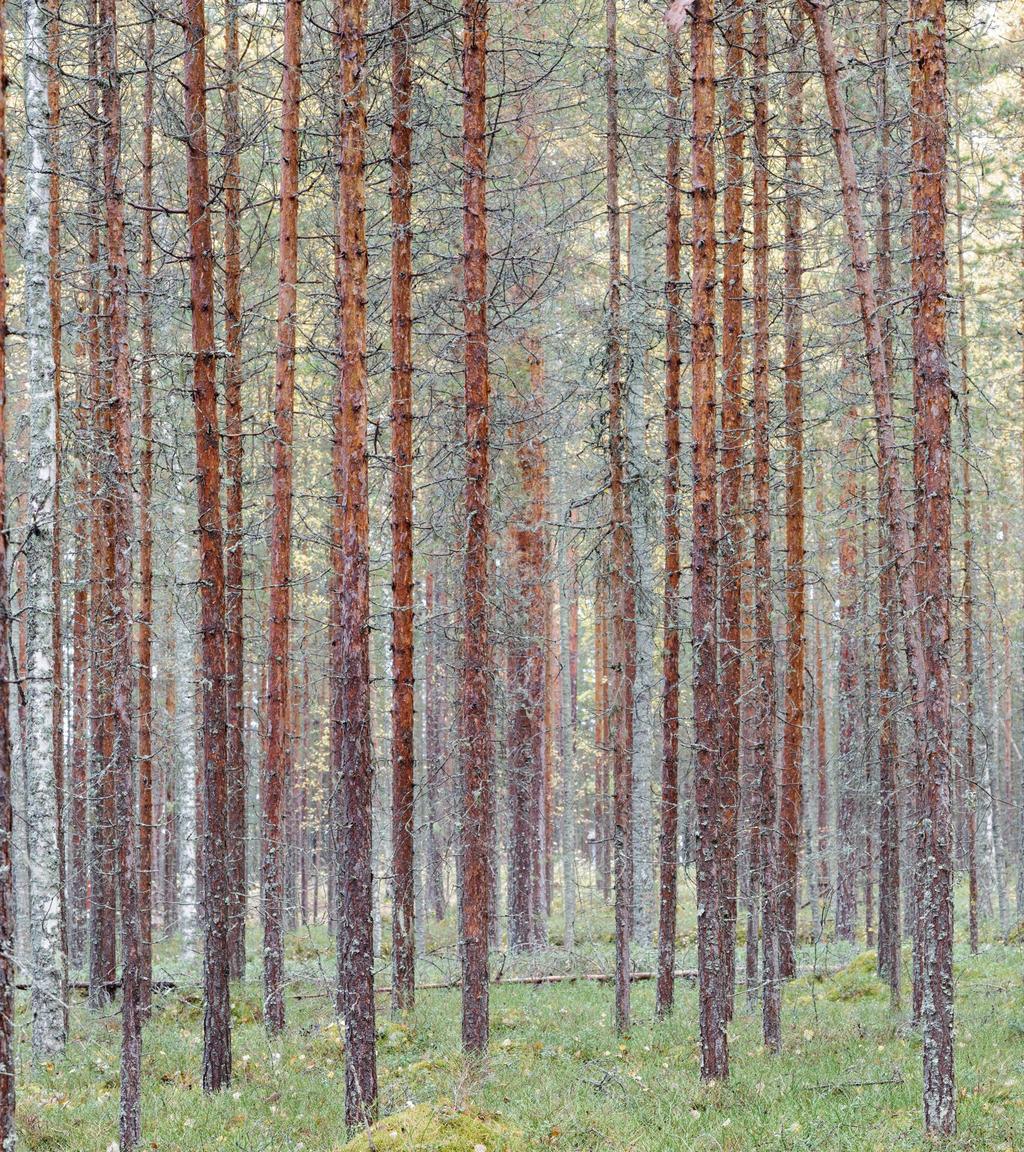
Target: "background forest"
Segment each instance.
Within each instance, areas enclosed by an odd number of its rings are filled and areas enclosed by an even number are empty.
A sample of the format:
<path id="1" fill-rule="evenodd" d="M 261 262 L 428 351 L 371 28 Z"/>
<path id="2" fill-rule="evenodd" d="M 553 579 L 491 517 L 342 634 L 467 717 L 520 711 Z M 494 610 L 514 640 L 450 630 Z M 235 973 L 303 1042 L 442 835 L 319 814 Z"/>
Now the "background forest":
<path id="1" fill-rule="evenodd" d="M 726 1 L 462 0 L 254 0 L 27 0 L 5 6 L 0 23 L 2 413 L 0 631 L 0 975 L 0 1134 L 5 1149 L 693 1149 L 1016 1148 L 1024 1144 L 1024 994 L 1019 961 L 1024 895 L 1024 151 L 1023 4 L 932 0 Z"/>

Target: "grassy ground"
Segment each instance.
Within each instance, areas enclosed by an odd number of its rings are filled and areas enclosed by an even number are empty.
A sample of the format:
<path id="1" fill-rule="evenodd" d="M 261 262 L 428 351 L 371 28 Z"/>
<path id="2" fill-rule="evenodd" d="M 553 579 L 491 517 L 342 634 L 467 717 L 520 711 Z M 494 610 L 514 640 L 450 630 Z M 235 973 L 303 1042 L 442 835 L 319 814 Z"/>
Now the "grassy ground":
<path id="1" fill-rule="evenodd" d="M 605 985 L 496 986 L 492 994 L 492 1044 L 486 1072 L 469 1067 L 458 1052 L 459 1002 L 457 991 L 423 991 L 409 1019 L 392 1023 L 383 997 L 379 1006 L 379 1057 L 382 1115 L 425 1104 L 407 1124 L 385 1123 L 371 1146 L 475 1152 L 541 1148 L 564 1150 L 726 1150 L 866 1152 L 926 1148 L 920 1121 L 921 1060 L 919 1036 L 889 1014 L 887 990 L 873 977 L 874 954 L 853 957 L 808 945 L 801 950 L 802 975 L 784 990 L 784 1054 L 770 1058 L 760 1045 L 759 1017 L 746 1011 L 741 992 L 731 1038 L 732 1080 L 706 1089 L 699 1084 L 695 989 L 681 982 L 675 1016 L 665 1023 L 652 1023 L 653 986 L 639 983 L 634 990 L 635 1025 L 628 1037 L 616 1038 L 611 1027 L 611 989 Z M 270 1043 L 261 1026 L 258 969 L 234 993 L 234 1087 L 217 1098 L 204 1098 L 199 1082 L 202 1018 L 198 989 L 186 988 L 161 996 L 144 1038 L 143 1147 L 175 1151 L 226 1149 L 236 1152 L 325 1152 L 344 1148 L 342 1043 L 324 991 L 334 963 L 326 934 L 306 932 L 289 940 L 289 971 L 293 973 L 286 1038 Z M 1001 1152 L 1024 1148 L 1024 989 L 1019 948 L 988 944 L 978 957 L 957 954 L 957 1066 L 960 1130 L 949 1149 Z M 26 1009 L 19 1016 L 23 1058 L 18 1081 L 19 1148 L 68 1152 L 107 1152 L 117 1133 L 119 1017 L 96 1018 L 79 1003 L 72 1012 L 72 1039 L 66 1059 L 51 1069 L 29 1069 Z M 579 968 L 591 971 L 607 960 L 608 915 L 603 912 L 585 921 Z M 415 1125 L 431 1113 L 451 1121 L 452 1140 L 433 1143 Z M 558 970 L 567 964 L 560 952 L 530 958 L 532 970 Z M 443 953 L 421 970 L 426 981 L 448 974 L 451 959 Z M 161 956 L 161 971 L 194 982 L 196 973 L 177 972 L 171 946 Z M 471 1111 L 474 1123 L 455 1122 L 451 1108 Z M 680 966 L 694 960 L 686 945 Z"/>

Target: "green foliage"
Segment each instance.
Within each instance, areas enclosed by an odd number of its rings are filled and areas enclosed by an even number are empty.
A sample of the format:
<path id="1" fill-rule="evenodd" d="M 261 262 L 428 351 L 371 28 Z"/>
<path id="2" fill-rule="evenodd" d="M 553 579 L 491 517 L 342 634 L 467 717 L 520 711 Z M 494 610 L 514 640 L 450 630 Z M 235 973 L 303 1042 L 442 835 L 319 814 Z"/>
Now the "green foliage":
<path id="1" fill-rule="evenodd" d="M 364 1132 L 345 1145 L 345 1152 L 503 1152 L 528 1147 L 521 1135 L 510 1130 L 495 1116 L 478 1114 L 441 1105 L 418 1105 L 382 1119 L 368 1132 Z"/>

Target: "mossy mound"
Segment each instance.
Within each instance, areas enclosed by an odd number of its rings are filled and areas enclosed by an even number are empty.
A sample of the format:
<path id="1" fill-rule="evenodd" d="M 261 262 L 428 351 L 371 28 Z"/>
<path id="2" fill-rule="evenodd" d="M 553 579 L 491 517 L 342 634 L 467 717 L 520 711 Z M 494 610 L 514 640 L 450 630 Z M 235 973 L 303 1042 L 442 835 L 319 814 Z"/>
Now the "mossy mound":
<path id="1" fill-rule="evenodd" d="M 520 1133 L 507 1126 L 496 1117 L 442 1106 L 421 1104 L 381 1119 L 367 1132 L 361 1133 L 346 1145 L 341 1152 L 517 1152 L 527 1147 Z"/>

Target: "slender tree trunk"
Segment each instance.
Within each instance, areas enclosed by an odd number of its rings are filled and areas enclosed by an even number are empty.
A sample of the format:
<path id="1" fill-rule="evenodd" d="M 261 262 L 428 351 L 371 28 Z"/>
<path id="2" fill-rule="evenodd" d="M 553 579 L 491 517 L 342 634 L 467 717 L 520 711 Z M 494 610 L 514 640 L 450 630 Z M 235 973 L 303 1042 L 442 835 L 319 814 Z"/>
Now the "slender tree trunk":
<path id="1" fill-rule="evenodd" d="M 8 571 L 10 544 L 7 515 L 6 442 L 7 365 L 6 361 L 7 315 L 7 237 L 6 220 L 8 143 L 6 129 L 7 93 L 9 80 L 6 61 L 6 12 L 0 9 L 0 698 L 3 702 L 0 712 L 0 1146 L 6 1151 L 15 1149 L 15 1119 L 15 927 L 13 781 L 10 727 L 10 617 Z"/>
<path id="2" fill-rule="evenodd" d="M 413 507 L 412 284 L 413 267 L 411 221 L 412 181 L 412 99 L 411 0 L 392 0 L 391 96 L 393 121 L 391 132 L 392 300 L 391 331 L 392 335 L 391 404 L 393 473 L 392 478 L 392 680 L 392 842 L 394 882 L 392 1007 L 397 1013 L 413 1008 L 415 981 L 414 946 L 414 619 L 412 527 Z"/>
<path id="3" fill-rule="evenodd" d="M 24 266 L 25 327 L 29 421 L 28 475 L 32 478 L 25 543 L 27 600 L 27 700 L 28 858 L 31 898 L 32 1051 L 35 1061 L 44 1062 L 62 1052 L 66 1041 L 64 1002 L 64 956 L 60 912 L 60 878 L 54 758 L 53 704 L 54 682 L 52 556 L 56 470 L 56 433 L 51 299 L 47 252 L 50 193 L 49 175 L 53 161 L 48 134 L 47 65 L 48 13 L 43 0 L 30 0 L 25 9 L 24 100 L 26 143 Z"/>
<path id="4" fill-rule="evenodd" d="M 224 387 L 226 500 L 225 539 L 225 586 L 227 758 L 229 850 L 228 862 L 230 899 L 228 933 L 230 977 L 240 979 L 244 976 L 246 956 L 245 936 L 247 893 L 246 839 L 246 777 L 244 735 L 244 661 L 243 430 L 242 399 L 243 367 L 241 271 L 241 166 L 242 134 L 239 104 L 239 8 L 237 0 L 226 0 L 224 7 L 224 67 L 223 104 L 225 161 L 224 182 L 224 333 L 226 354 Z"/>
<path id="5" fill-rule="evenodd" d="M 779 967 L 778 838 L 778 787 L 776 773 L 776 708 L 775 655 L 771 614 L 772 602 L 769 356 L 768 239 L 769 186 L 768 181 L 768 109 L 767 96 L 768 34 L 764 6 L 755 8 L 753 35 L 753 254 L 754 337 L 753 346 L 753 486 L 755 629 L 754 711 L 755 715 L 754 765 L 760 800 L 761 881 L 762 901 L 762 1015 L 764 1043 L 773 1052 L 781 1051 Z"/>
<path id="6" fill-rule="evenodd" d="M 285 845 L 282 806 L 292 767 L 289 725 L 291 578 L 292 460 L 297 301 L 299 137 L 302 15 L 301 0 L 286 0 L 284 18 L 284 62 L 280 159 L 278 284 L 272 482 L 273 499 L 270 541 L 270 582 L 267 708 L 268 727 L 267 756 L 262 797 L 262 900 L 264 928 L 264 1019 L 271 1036 L 282 1032 L 285 1023 L 283 946 Z"/>
<path id="7" fill-rule="evenodd" d="M 963 641 L 964 742 L 963 773 L 965 784 L 964 807 L 965 853 L 968 876 L 968 925 L 970 951 L 975 955 L 979 948 L 978 906 L 979 902 L 977 856 L 977 768 L 975 744 L 975 691 L 973 561 L 972 500 L 972 446 L 970 412 L 970 383 L 963 225 L 963 212 L 959 209 L 956 223 L 960 388 L 959 403 L 962 441 L 963 563 Z M 961 142 L 957 131 L 957 156 Z M 959 185 L 960 173 L 958 165 L 957 176 Z"/>
<path id="8" fill-rule="evenodd" d="M 911 0 L 910 11 L 911 136 L 913 143 L 911 190 L 911 290 L 914 298 L 913 337 L 915 392 L 915 438 L 923 457 L 924 498 L 919 507 L 923 559 L 920 565 L 922 621 L 928 683 L 923 768 L 919 782 L 921 818 L 918 833 L 918 861 L 922 898 L 922 938 L 924 1105 L 925 1128 L 931 1133 L 952 1134 L 956 1125 L 953 1055 L 953 953 L 950 766 L 951 720 L 949 650 L 951 578 L 951 468 L 949 367 L 946 352 L 946 155 L 948 143 L 945 0 Z"/>
<path id="9" fill-rule="evenodd" d="M 153 329 L 153 153 L 156 11 L 148 10 L 144 32 L 144 69 L 142 165 L 141 263 L 140 324 L 141 329 L 140 374 L 141 411 L 140 416 L 141 451 L 139 504 L 140 596 L 138 619 L 138 688 L 139 826 L 139 897 L 141 946 L 140 959 L 140 1009 L 144 1016 L 150 1012 L 152 977 L 153 869 L 153 704 L 152 700 L 153 550 L 152 503 L 153 481 L 153 418 L 152 375 L 154 350 Z"/>
<path id="10" fill-rule="evenodd" d="M 107 478 L 114 531 L 112 539 L 113 578 L 110 597 L 110 671 L 112 694 L 112 770 L 115 795 L 122 962 L 122 1034 L 120 1088 L 120 1148 L 134 1150 L 141 1138 L 141 933 L 138 864 L 138 814 L 134 774 L 134 745 L 131 574 L 133 531 L 132 502 L 133 457 L 131 411 L 132 386 L 128 325 L 128 267 L 124 231 L 124 188 L 122 175 L 120 78 L 117 45 L 118 28 L 116 0 L 100 0 L 100 73 L 107 79 L 103 86 L 103 165 L 109 305 L 108 338 L 110 350 L 112 449 Z"/>
<path id="11" fill-rule="evenodd" d="M 203 1089 L 216 1092 L 231 1083 L 231 1056 L 228 927 L 227 828 L 226 819 L 227 797 L 225 667 L 225 600 L 223 538 L 220 500 L 221 478 L 217 404 L 213 294 L 213 254 L 210 221 L 206 94 L 206 33 L 204 0 L 184 0 L 184 116 L 187 145 L 187 216 L 189 236 L 190 282 L 200 568 L 203 775 L 204 963 L 204 1026 Z"/>
<path id="12" fill-rule="evenodd" d="M 860 764 L 856 736 L 856 705 L 858 693 L 856 638 L 858 607 L 857 522 L 858 518 L 857 477 L 856 407 L 850 406 L 844 414 L 841 442 L 842 464 L 842 489 L 838 543 L 839 557 L 840 646 L 838 676 L 839 706 L 839 778 L 836 819 L 837 843 L 835 926 L 837 940 L 852 943 L 855 938 L 857 914 L 858 837 L 857 800 L 861 784 L 857 770 Z M 851 387 L 848 363 L 845 367 L 846 387 Z"/>
<path id="13" fill-rule="evenodd" d="M 346 1123 L 351 1127 L 373 1121 L 378 1107 L 373 984 L 372 765 L 370 719 L 369 581 L 369 509 L 368 504 L 366 330 L 367 252 L 365 237 L 365 41 L 363 0 L 340 0 L 336 9 L 340 100 L 337 241 L 341 272 L 337 284 L 338 388 L 335 406 L 334 482 L 340 511 L 341 549 L 334 559 L 340 625 L 335 671 L 341 725 L 337 746 L 340 915 L 338 919 L 339 1010 L 345 1015 Z"/>
<path id="14" fill-rule="evenodd" d="M 666 370 L 664 415 L 665 439 L 664 509 L 665 571 L 663 621 L 664 638 L 662 719 L 663 733 L 661 788 L 658 967 L 655 1014 L 666 1017 L 673 1008 L 676 934 L 679 778 L 680 628 L 681 542 L 679 514 L 680 493 L 681 245 L 680 227 L 681 205 L 681 90 L 678 32 L 669 30 L 667 40 L 668 147 L 666 169 L 667 200 L 666 215 Z"/>
<path id="15" fill-rule="evenodd" d="M 722 990 L 728 963 L 723 949 L 723 888 L 722 799 L 718 778 L 719 704 L 715 630 L 717 542 L 715 451 L 715 402 L 716 348 L 714 322 L 716 275 L 715 203 L 716 193 L 714 146 L 715 119 L 714 14 L 712 0 L 694 0 L 691 29 L 693 234 L 692 239 L 692 424 L 693 444 L 692 627 L 694 734 L 695 744 L 699 994 L 702 1080 L 722 1080 L 728 1077 L 727 1011 Z"/>
<path id="16" fill-rule="evenodd" d="M 889 982 L 891 1010 L 899 1010 L 901 983 L 899 758 L 899 737 L 896 712 L 898 666 L 894 648 L 898 611 L 895 575 L 891 563 L 882 563 L 879 580 L 879 775 L 880 809 L 879 844 L 880 853 L 878 949 L 879 973 Z M 876 238 L 880 306 L 883 310 L 883 347 L 887 367 L 891 377 L 893 333 L 889 302 L 891 294 L 891 207 L 892 193 L 890 177 L 891 130 L 889 119 L 888 67 L 892 48 L 888 16 L 889 0 L 880 0 L 878 26 L 879 87 L 877 100 L 879 132 L 879 173 L 878 188 L 879 210 Z M 880 532 L 887 545 L 886 552 L 892 551 L 884 518 L 880 520 Z M 883 491 L 881 474 L 878 491 Z"/>
<path id="17" fill-rule="evenodd" d="M 489 398 L 487 300 L 486 133 L 486 46 L 488 11 L 487 0 L 463 0 L 463 227 L 466 439 L 465 516 L 467 521 L 464 569 L 464 624 L 461 714 L 463 748 L 460 850 L 461 861 L 460 914 L 462 984 L 462 1044 L 473 1055 L 486 1054 L 489 1031 L 488 1008 L 488 969 L 491 817 L 490 655 L 488 599 L 489 469 Z"/>
<path id="18" fill-rule="evenodd" d="M 741 589 L 746 525 L 741 504 L 743 463 L 746 438 L 743 353 L 744 302 L 744 198 L 746 121 L 745 94 L 745 5 L 734 6 L 726 32 L 727 102 L 725 113 L 726 148 L 723 216 L 724 238 L 722 298 L 722 363 L 720 516 L 721 520 L 719 657 L 720 665 L 720 763 L 723 926 L 723 994 L 726 1016 L 731 1020 L 734 1002 L 740 792 L 741 668 Z"/>
<path id="19" fill-rule="evenodd" d="M 621 344 L 621 238 L 618 181 L 618 155 L 617 0 L 606 0 L 606 190 L 609 239 L 608 346 L 609 441 L 611 508 L 609 723 L 611 731 L 613 796 L 613 863 L 615 890 L 615 1027 L 621 1034 L 630 1026 L 630 976 L 633 899 L 633 803 L 632 770 L 636 639 L 634 561 L 630 527 L 632 517 L 625 473 L 626 446 Z"/>
<path id="20" fill-rule="evenodd" d="M 76 389 L 77 431 L 81 451 L 76 466 L 75 493 L 75 560 L 72 623 L 72 688 L 73 722 L 71 732 L 71 779 L 69 812 L 70 834 L 69 907 L 69 956 L 71 967 L 80 967 L 86 956 L 88 916 L 89 860 L 88 798 L 89 716 L 89 664 L 88 647 L 89 591 L 89 548 L 91 513 L 89 490 L 89 466 L 82 457 L 88 447 L 89 409 L 80 383 Z M 88 360 L 87 340 L 82 340 L 76 350 L 81 360 Z M 88 317 L 88 297 L 82 306 Z"/>
<path id="21" fill-rule="evenodd" d="M 802 285 L 803 274 L 802 197 L 803 78 L 801 56 L 803 33 L 803 13 L 797 0 L 793 5 L 786 95 L 788 131 L 785 147 L 785 296 L 784 302 L 786 463 L 785 467 L 786 515 L 786 619 L 785 708 L 782 773 L 780 783 L 779 854 L 779 976 L 785 979 L 794 977 L 799 877 L 799 850 L 803 821 L 803 779 L 805 652 L 805 581 L 803 424 L 803 330 Z"/>
<path id="22" fill-rule="evenodd" d="M 49 172 L 48 266 L 54 381 L 55 442 L 54 515 L 51 567 L 54 610 L 52 621 L 53 675 L 53 767 L 55 783 L 61 937 L 64 949 L 63 996 L 66 1031 L 67 1027 L 67 958 L 68 936 L 66 866 L 66 789 L 64 743 L 64 698 L 61 541 L 62 487 L 62 303 L 60 257 L 61 251 L 61 211 L 60 164 L 55 162 Z M 61 99 L 60 94 L 61 68 L 61 35 L 60 0 L 48 0 L 47 95 L 50 151 L 53 157 L 60 156 Z"/>
<path id="23" fill-rule="evenodd" d="M 561 855 L 563 896 L 563 949 L 570 954 L 575 950 L 576 905 L 577 901 L 576 876 L 577 805 L 575 772 L 576 734 L 573 710 L 572 608 L 575 596 L 576 574 L 575 552 L 567 543 L 566 538 L 572 527 L 572 513 L 568 490 L 567 472 L 560 473 L 560 502 L 564 512 L 558 538 L 557 573 L 558 583 L 558 688 L 560 695 L 559 753 L 562 781 Z"/>

